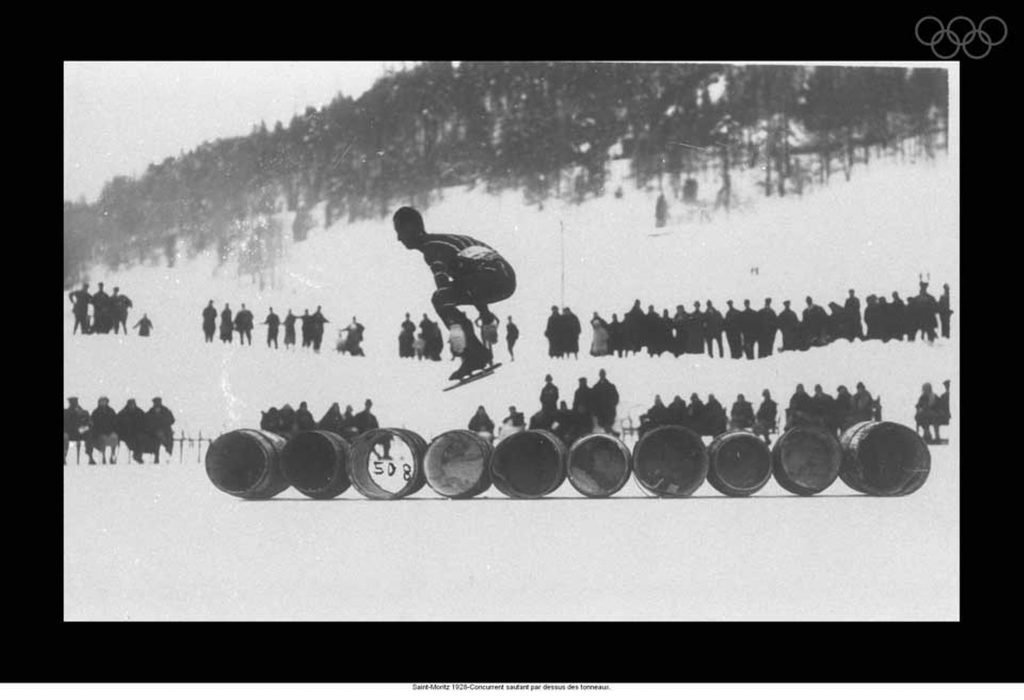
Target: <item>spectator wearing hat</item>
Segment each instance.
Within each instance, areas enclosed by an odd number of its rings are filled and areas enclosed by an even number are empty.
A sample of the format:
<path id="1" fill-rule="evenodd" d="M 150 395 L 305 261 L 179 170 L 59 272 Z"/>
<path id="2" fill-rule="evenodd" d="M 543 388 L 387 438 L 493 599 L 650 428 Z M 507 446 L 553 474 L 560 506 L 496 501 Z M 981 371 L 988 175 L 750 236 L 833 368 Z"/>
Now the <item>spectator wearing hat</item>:
<path id="1" fill-rule="evenodd" d="M 138 464 L 142 463 L 140 444 L 140 439 L 144 430 L 145 412 L 137 406 L 135 398 L 127 399 L 125 407 L 117 414 L 116 429 L 119 439 L 125 443 L 132 456 L 132 460 Z"/>
<path id="2" fill-rule="evenodd" d="M 776 430 L 777 416 L 777 403 L 772 400 L 769 390 L 765 389 L 762 393 L 762 403 L 758 408 L 755 416 L 754 433 L 763 436 L 767 444 L 771 445 L 770 434 Z"/>
<path id="3" fill-rule="evenodd" d="M 78 397 L 68 397 L 68 407 L 64 409 L 63 420 L 63 432 L 67 436 L 68 442 L 79 442 L 84 441 L 88 444 L 90 425 L 90 416 L 89 412 L 79 405 Z M 65 465 L 66 463 L 66 453 L 65 455 Z"/>
<path id="4" fill-rule="evenodd" d="M 745 400 L 744 394 L 739 394 L 730 411 L 730 429 L 737 430 L 746 430 L 750 429 L 754 426 L 755 418 L 754 410 L 752 404 Z"/>
<path id="5" fill-rule="evenodd" d="M 159 465 L 159 450 L 162 445 L 169 455 L 173 452 L 173 426 L 175 419 L 171 411 L 163 405 L 161 397 L 155 397 L 151 407 L 146 413 L 143 423 L 142 452 L 150 452 L 154 454 L 154 463 Z"/>
<path id="6" fill-rule="evenodd" d="M 87 443 L 87 452 L 90 464 L 95 464 L 93 456 L 93 448 L 100 449 L 102 464 L 107 464 L 106 452 L 108 447 L 111 452 L 111 464 L 116 464 L 117 448 L 119 441 L 116 431 L 116 424 L 117 416 L 115 412 L 109 405 L 109 399 L 104 396 L 99 398 L 97 408 L 91 413 L 91 423 L 90 438 Z"/>
<path id="7" fill-rule="evenodd" d="M 545 383 L 540 394 L 540 402 L 542 407 L 552 412 L 556 410 L 559 397 L 559 391 L 556 385 L 554 385 L 552 376 L 549 374 L 545 376 Z"/>
<path id="8" fill-rule="evenodd" d="M 509 407 L 509 415 L 504 419 L 499 427 L 498 436 L 499 441 L 511 434 L 524 431 L 526 427 L 525 417 L 523 413 L 517 411 L 516 407 L 513 405 Z"/>

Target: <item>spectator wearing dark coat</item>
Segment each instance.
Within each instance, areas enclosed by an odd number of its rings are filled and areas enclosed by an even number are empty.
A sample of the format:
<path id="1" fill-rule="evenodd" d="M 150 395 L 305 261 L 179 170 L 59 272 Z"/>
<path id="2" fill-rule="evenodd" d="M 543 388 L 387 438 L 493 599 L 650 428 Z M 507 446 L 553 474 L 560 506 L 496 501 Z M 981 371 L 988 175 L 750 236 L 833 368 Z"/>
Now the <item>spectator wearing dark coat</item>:
<path id="1" fill-rule="evenodd" d="M 938 301 L 938 312 L 941 329 L 941 334 L 943 338 L 950 338 L 950 320 L 952 313 L 950 305 L 950 288 L 948 284 L 943 284 L 943 292 Z"/>
<path id="2" fill-rule="evenodd" d="M 331 322 L 322 314 L 321 306 L 318 305 L 316 310 L 310 320 L 310 329 L 312 345 L 315 352 L 319 352 L 322 343 L 324 332 L 324 325 Z M 359 341 L 362 339 L 360 334 Z"/>
<path id="3" fill-rule="evenodd" d="M 113 323 L 113 315 L 110 302 L 110 296 L 104 290 L 104 283 L 100 282 L 98 285 L 98 291 L 92 296 L 91 301 L 94 309 L 93 330 L 98 333 L 107 334 L 111 330 Z"/>
<path id="4" fill-rule="evenodd" d="M 64 432 L 69 436 L 69 440 L 74 442 L 81 441 L 88 441 L 90 429 L 91 417 L 88 411 L 78 403 L 78 397 L 68 397 L 68 407 L 64 410 L 63 421 Z"/>
<path id="5" fill-rule="evenodd" d="M 672 338 L 670 347 L 673 354 L 676 357 L 686 353 L 687 343 L 686 334 L 689 322 L 688 314 L 683 305 L 676 305 L 676 312 L 672 318 L 671 323 Z"/>
<path id="6" fill-rule="evenodd" d="M 745 358 L 752 361 L 755 357 L 755 345 L 760 334 L 760 326 L 758 314 L 750 306 L 750 300 L 744 299 L 744 308 L 740 313 L 740 328 L 742 332 L 743 342 L 743 347 Z"/>
<path id="7" fill-rule="evenodd" d="M 75 320 L 73 330 L 73 334 L 80 329 L 83 334 L 87 334 L 91 332 L 88 311 L 92 298 L 88 291 L 89 283 L 83 283 L 81 289 L 73 291 L 69 294 L 69 299 L 74 307 L 72 309 Z"/>
<path id="8" fill-rule="evenodd" d="M 703 434 L 705 425 L 707 419 L 706 412 L 706 406 L 696 393 L 692 393 L 691 395 L 687 413 L 687 421 L 684 427 L 691 429 L 699 434 Z"/>
<path id="9" fill-rule="evenodd" d="M 864 337 L 862 328 L 861 307 L 860 301 L 855 294 L 855 290 L 850 289 L 848 297 L 845 302 L 844 307 L 847 323 L 845 337 L 849 340 L 859 339 Z"/>
<path id="10" fill-rule="evenodd" d="M 661 347 L 661 333 L 660 331 L 661 321 L 659 316 L 655 310 L 653 305 L 649 305 L 647 313 L 645 317 L 644 331 L 645 343 L 648 352 L 648 356 L 660 355 L 663 350 Z"/>
<path id="11" fill-rule="evenodd" d="M 871 394 L 866 390 L 865 386 L 862 382 L 858 382 L 856 386 L 856 391 L 852 398 L 852 407 L 850 419 L 854 423 L 872 420 L 874 412 L 874 400 Z"/>
<path id="12" fill-rule="evenodd" d="M 799 349 L 800 345 L 800 321 L 796 314 L 790 307 L 791 301 L 786 299 L 783 303 L 785 308 L 779 314 L 777 318 L 777 325 L 782 335 L 782 351 L 791 351 Z"/>
<path id="13" fill-rule="evenodd" d="M 882 338 L 878 322 L 878 315 L 879 307 L 876 296 L 872 294 L 867 296 L 865 300 L 865 305 L 863 313 L 863 320 L 864 332 L 863 337 L 865 340 L 878 339 Z"/>
<path id="14" fill-rule="evenodd" d="M 912 331 L 912 339 L 915 332 L 920 331 L 922 339 L 926 339 L 931 343 L 936 339 L 937 317 L 939 310 L 939 305 L 933 296 L 927 291 L 928 283 L 921 280 L 919 293 L 916 298 L 915 309 L 915 322 Z"/>
<path id="15" fill-rule="evenodd" d="M 233 321 L 233 316 L 229 306 L 226 302 L 224 308 L 221 313 L 220 332 L 220 338 L 223 343 L 231 343 L 233 339 L 234 326 Z"/>
<path id="16" fill-rule="evenodd" d="M 359 433 L 362 434 L 370 430 L 379 428 L 379 424 L 376 417 L 372 414 L 371 409 L 373 405 L 371 399 L 366 399 L 364 406 L 364 410 L 355 415 L 354 424 Z"/>
<path id="17" fill-rule="evenodd" d="M 758 311 L 758 320 L 759 332 L 757 340 L 758 342 L 758 357 L 763 358 L 773 355 L 778 327 L 778 321 L 776 313 L 771 307 L 772 302 L 771 298 L 766 298 L 764 307 Z"/>
<path id="18" fill-rule="evenodd" d="M 939 434 L 939 427 L 942 417 L 939 397 L 934 393 L 930 383 L 925 383 L 922 388 L 922 393 L 916 404 L 915 421 L 918 429 L 923 430 L 923 437 L 926 442 L 936 442 L 940 439 Z M 934 438 L 931 431 L 934 426 L 935 432 Z"/>
<path id="19" fill-rule="evenodd" d="M 142 464 L 140 438 L 145 428 L 145 412 L 138 406 L 133 398 L 127 400 L 125 407 L 117 414 L 116 429 L 119 439 L 125 443 L 132 456 L 133 461 Z"/>
<path id="20" fill-rule="evenodd" d="M 822 426 L 833 432 L 837 432 L 839 428 L 836 409 L 836 402 L 835 398 L 825 392 L 820 384 L 816 384 L 814 388 L 814 394 L 812 397 L 813 412 Z"/>
<path id="21" fill-rule="evenodd" d="M 900 341 L 905 340 L 910 331 L 910 325 L 905 302 L 900 297 L 898 292 L 894 291 L 892 294 L 892 300 L 889 305 L 890 309 L 891 333 L 891 338 Z"/>
<path id="22" fill-rule="evenodd" d="M 315 421 L 307 406 L 307 402 L 302 401 L 295 413 L 296 430 L 303 431 L 313 430 L 317 427 Z"/>
<path id="23" fill-rule="evenodd" d="M 599 369 L 599 379 L 591 389 L 591 395 L 594 408 L 595 417 L 598 425 L 608 432 L 613 432 L 613 428 L 616 417 L 618 403 L 620 398 L 616 386 L 607 379 L 605 369 Z"/>
<path id="24" fill-rule="evenodd" d="M 144 313 L 140 320 L 132 328 L 139 328 L 139 336 L 144 337 L 148 337 L 153 326 L 152 322 L 145 313 Z"/>
<path id="25" fill-rule="evenodd" d="M 794 393 L 790 400 L 787 415 L 787 420 L 786 429 L 793 427 L 816 425 L 815 414 L 815 408 L 810 395 L 807 394 L 803 384 L 798 384 Z"/>
<path id="26" fill-rule="evenodd" d="M 835 398 L 835 422 L 839 430 L 844 430 L 853 424 L 853 397 L 844 385 L 837 386 L 837 394 Z"/>
<path id="27" fill-rule="evenodd" d="M 295 413 L 295 409 L 287 403 L 278 410 L 279 429 L 279 435 L 289 440 L 297 431 Z"/>
<path id="28" fill-rule="evenodd" d="M 687 422 L 688 412 L 687 403 L 677 394 L 667 408 L 667 415 L 668 425 L 685 426 Z"/>
<path id="29" fill-rule="evenodd" d="M 562 320 L 557 306 L 551 306 L 551 315 L 549 316 L 544 334 L 548 341 L 549 349 L 549 357 L 561 357 L 564 352 L 563 336 L 562 329 Z"/>
<path id="30" fill-rule="evenodd" d="M 755 416 L 753 407 L 750 402 L 745 400 L 744 394 L 739 394 L 730 411 L 730 429 L 738 430 L 750 429 L 754 426 Z"/>
<path id="31" fill-rule="evenodd" d="M 755 418 L 754 433 L 763 436 L 767 444 L 771 444 L 770 434 L 775 431 L 777 420 L 777 403 L 772 400 L 769 390 L 765 389 L 762 393 L 762 402 L 757 411 Z"/>
<path id="32" fill-rule="evenodd" d="M 670 421 L 670 413 L 667 406 L 663 402 L 660 395 L 656 395 L 652 406 L 641 418 L 641 428 L 642 432 L 646 432 L 660 426 L 668 425 Z"/>
<path id="33" fill-rule="evenodd" d="M 344 420 L 342 416 L 339 404 L 334 401 L 317 425 L 318 429 L 334 433 L 340 436 L 344 436 L 343 427 L 344 429 Z"/>
<path id="34" fill-rule="evenodd" d="M 312 346 L 312 316 L 306 307 L 303 315 L 299 317 L 300 325 L 301 343 L 304 348 Z"/>
<path id="35" fill-rule="evenodd" d="M 343 437 L 350 440 L 359 435 L 356 419 L 356 415 L 353 413 L 354 409 L 351 405 L 347 405 L 345 411 L 342 416 L 342 431 Z"/>
<path id="36" fill-rule="evenodd" d="M 510 361 L 514 361 L 514 347 L 519 337 L 519 330 L 517 325 L 513 321 L 512 317 L 509 315 L 506 327 L 506 337 L 507 349 L 510 356 Z"/>
<path id="37" fill-rule="evenodd" d="M 109 399 L 104 396 L 99 398 L 97 407 L 93 411 L 91 415 L 91 426 L 89 438 L 87 442 L 87 453 L 90 464 L 95 464 L 92 453 L 94 448 L 100 448 L 102 462 L 106 465 L 106 448 L 111 447 L 111 463 L 116 465 L 116 453 L 118 442 L 118 437 L 116 431 L 117 414 L 109 405 Z"/>
<path id="38" fill-rule="evenodd" d="M 609 348 L 610 352 L 618 357 L 623 357 L 626 351 L 625 333 L 623 323 L 619 321 L 617 314 L 613 313 L 612 318 L 608 325 L 609 339 Z"/>
<path id="39" fill-rule="evenodd" d="M 411 321 L 409 313 L 405 313 L 405 319 L 401 325 L 401 331 L 398 338 L 399 354 L 399 358 L 410 358 L 414 357 L 414 344 L 415 340 L 416 324 Z"/>
<path id="40" fill-rule="evenodd" d="M 703 354 L 705 351 L 705 313 L 701 310 L 699 301 L 695 301 L 693 305 L 693 310 L 688 314 L 687 323 L 685 330 L 686 342 L 686 352 L 689 354 Z"/>
<path id="41" fill-rule="evenodd" d="M 239 344 L 247 344 L 251 346 L 252 342 L 251 332 L 254 325 L 254 321 L 252 312 L 246 309 L 244 302 L 235 316 L 234 323 L 235 330 L 239 333 Z"/>
<path id="42" fill-rule="evenodd" d="M 559 391 L 556 385 L 554 385 L 552 376 L 549 374 L 545 376 L 545 383 L 541 391 L 539 399 L 542 407 L 553 411 L 556 409 L 559 396 Z"/>
<path id="43" fill-rule="evenodd" d="M 484 407 L 480 405 L 476 412 L 469 421 L 468 428 L 472 432 L 485 434 L 489 437 L 493 436 L 495 427 L 493 422 L 489 417 Z"/>
<path id="44" fill-rule="evenodd" d="M 269 432 L 279 435 L 283 435 L 280 414 L 279 410 L 275 407 L 271 406 L 267 411 L 261 412 L 260 429 Z"/>
<path id="45" fill-rule="evenodd" d="M 722 334 L 724 327 L 724 318 L 720 311 L 715 308 L 711 300 L 707 300 L 705 310 L 704 336 L 707 350 L 708 357 L 714 357 L 713 348 L 713 344 L 717 342 L 719 358 L 724 357 L 722 339 Z"/>
<path id="46" fill-rule="evenodd" d="M 572 354 L 574 359 L 578 359 L 579 345 L 579 340 L 581 333 L 581 325 L 577 316 L 573 313 L 569 307 L 564 307 L 562 314 L 562 322 L 564 325 L 564 355 Z"/>
<path id="47" fill-rule="evenodd" d="M 635 300 L 633 307 L 624 315 L 623 323 L 624 339 L 624 349 L 627 355 L 631 352 L 635 353 L 639 351 L 643 344 L 644 338 L 644 315 L 639 300 Z"/>
<path id="48" fill-rule="evenodd" d="M 724 318 L 724 328 L 728 344 L 730 348 L 730 357 L 733 359 L 740 359 L 743 355 L 743 339 L 741 318 L 739 310 L 735 309 L 732 300 L 728 300 L 727 305 L 728 309 Z"/>
<path id="49" fill-rule="evenodd" d="M 175 419 L 172 412 L 163 405 L 160 397 L 155 397 L 151 407 L 147 412 L 144 419 L 144 431 L 142 441 L 142 451 L 154 453 L 154 463 L 159 465 L 159 451 L 161 446 L 167 451 L 168 455 L 172 454 L 173 448 L 173 426 Z"/>
<path id="50" fill-rule="evenodd" d="M 278 334 L 281 321 L 279 317 L 270 306 L 268 315 L 262 324 L 268 326 L 266 343 L 268 348 L 273 344 L 273 348 L 278 349 Z"/>
<path id="51" fill-rule="evenodd" d="M 294 347 L 296 343 L 296 332 L 295 327 L 298 317 L 294 315 L 291 309 L 289 309 L 283 323 L 285 330 L 284 341 L 286 349 L 290 346 Z"/>
<path id="52" fill-rule="evenodd" d="M 703 434 L 714 437 L 726 431 L 728 422 L 725 409 L 718 401 L 713 394 L 709 394 L 708 400 L 705 406 L 705 431 Z"/>
<path id="53" fill-rule="evenodd" d="M 214 306 L 213 300 L 210 300 L 207 307 L 202 310 L 203 326 L 203 330 L 205 342 L 213 342 L 214 335 L 216 331 L 217 312 Z"/>
<path id="54" fill-rule="evenodd" d="M 115 333 L 118 333 L 121 328 L 127 336 L 128 330 L 127 325 L 128 309 L 133 306 L 132 300 L 128 297 L 119 293 L 119 287 L 114 286 L 114 292 L 111 297 L 111 306 L 113 317 Z"/>

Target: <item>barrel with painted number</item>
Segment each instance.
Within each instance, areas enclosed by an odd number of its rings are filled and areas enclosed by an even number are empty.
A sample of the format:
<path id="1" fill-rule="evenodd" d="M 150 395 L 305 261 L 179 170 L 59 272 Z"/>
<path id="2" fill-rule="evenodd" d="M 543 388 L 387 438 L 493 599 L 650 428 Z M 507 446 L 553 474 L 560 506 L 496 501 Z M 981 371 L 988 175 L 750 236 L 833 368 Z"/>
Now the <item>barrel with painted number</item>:
<path id="1" fill-rule="evenodd" d="M 447 498 L 458 499 L 471 498 L 485 492 L 491 485 L 489 465 L 493 449 L 489 440 L 472 431 L 464 430 L 451 430 L 435 437 L 428 446 L 424 458 L 424 472 L 427 484 L 438 494 Z"/>
<path id="2" fill-rule="evenodd" d="M 633 469 L 634 477 L 640 486 L 650 494 L 665 497 L 683 497 L 692 495 L 705 481 L 708 473 L 708 458 L 706 448 L 700 436 L 692 430 L 679 426 L 662 426 L 645 433 L 636 444 L 633 451 Z"/>
<path id="3" fill-rule="evenodd" d="M 494 484 L 501 492 L 513 498 L 538 498 L 553 493 L 566 479 L 566 447 L 557 436 L 547 430 L 527 430 L 507 436 L 494 449 L 490 464 L 491 477 Z"/>
<path id="4" fill-rule="evenodd" d="M 208 448 L 205 458 L 206 473 L 214 486 L 224 492 L 237 497 L 250 500 L 269 499 L 287 489 L 289 485 L 280 468 L 280 456 L 286 445 L 285 439 L 275 434 L 264 431 L 248 429 L 241 429 L 222 434 Z"/>
<path id="5" fill-rule="evenodd" d="M 338 435 L 329 431 L 313 430 L 299 433 L 288 442 L 281 455 L 281 470 L 287 481 L 300 492 L 313 499 L 332 499 L 345 492 L 351 484 L 348 474 L 348 464 L 351 458 L 351 448 L 348 442 Z"/>
<path id="6" fill-rule="evenodd" d="M 353 487 L 367 498 L 374 500 L 394 500 L 404 498 L 419 491 L 426 484 L 423 469 L 423 457 L 427 443 L 417 434 L 409 430 L 394 428 L 380 428 L 371 430 L 361 435 L 353 442 L 348 474 Z"/>
<path id="7" fill-rule="evenodd" d="M 629 449 L 615 436 L 602 433 L 595 433 L 578 438 L 569 449 L 567 470 L 568 478 L 575 489 L 587 497 L 598 498 L 611 496 L 620 490 L 628 480 L 632 470 L 632 456 Z"/>
<path id="8" fill-rule="evenodd" d="M 772 475 L 772 464 L 770 451 L 765 442 L 755 435 L 746 431 L 738 430 L 718 435 L 708 447 L 709 467 L 708 482 L 723 495 L 738 497 L 749 496 L 761 490 L 768 482 Z"/>
<path id="9" fill-rule="evenodd" d="M 813 426 L 801 426 L 789 429 L 777 440 L 772 450 L 773 475 L 781 487 L 796 495 L 809 496 L 822 492 L 834 483 L 839 474 L 842 458 L 840 444 L 833 434 L 821 428 Z"/>
<path id="10" fill-rule="evenodd" d="M 845 484 L 862 493 L 875 496 L 903 496 L 911 494 L 922 486 L 930 473 L 930 453 L 927 445 L 914 430 L 906 426 L 891 422 L 864 421 L 851 426 L 843 435 L 840 441 L 843 452 L 840 477 Z"/>

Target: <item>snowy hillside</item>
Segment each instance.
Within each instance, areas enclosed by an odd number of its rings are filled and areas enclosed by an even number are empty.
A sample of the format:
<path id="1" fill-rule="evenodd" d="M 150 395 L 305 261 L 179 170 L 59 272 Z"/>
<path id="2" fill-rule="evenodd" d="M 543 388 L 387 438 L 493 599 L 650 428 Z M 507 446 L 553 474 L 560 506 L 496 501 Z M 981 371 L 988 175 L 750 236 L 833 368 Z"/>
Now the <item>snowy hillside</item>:
<path id="1" fill-rule="evenodd" d="M 159 394 L 178 416 L 180 429 L 207 433 L 254 424 L 266 406 L 306 400 L 318 418 L 334 400 L 357 408 L 370 396 L 382 424 L 403 425 L 429 436 L 445 428 L 462 427 L 478 404 L 499 421 L 511 403 L 533 412 L 544 374 L 550 372 L 568 399 L 581 375 L 596 381 L 597 370 L 604 366 L 623 397 L 623 413 L 648 406 L 653 396 L 713 392 L 728 406 L 739 391 L 754 399 L 766 387 L 786 399 L 796 382 L 823 383 L 828 391 L 863 380 L 891 409 L 886 416 L 908 421 L 921 382 L 955 378 L 958 354 L 952 344 L 838 343 L 828 348 L 752 362 L 733 362 L 689 356 L 648 359 L 581 358 L 580 363 L 548 361 L 543 329 L 551 305 L 561 303 L 560 228 L 564 225 L 565 301 L 585 323 L 596 309 L 607 319 L 628 309 L 635 298 L 660 310 L 711 298 L 722 309 L 726 299 L 750 299 L 756 308 L 770 295 L 777 309 L 787 297 L 800 310 L 808 293 L 823 305 L 854 288 L 862 300 L 870 293 L 915 293 L 918 272 L 930 273 L 936 295 L 945 281 L 952 285 L 955 312 L 958 289 L 958 167 L 945 156 L 913 165 L 880 160 L 804 197 L 760 198 L 744 211 L 655 230 L 653 223 L 655 193 L 626 188 L 623 198 L 609 196 L 579 205 L 526 206 L 517 192 L 494 196 L 457 187 L 424 214 L 428 231 L 466 233 L 492 243 L 518 270 L 518 290 L 513 298 L 494 307 L 502 320 L 512 314 L 521 330 L 516 362 L 503 368 L 496 377 L 448 394 L 439 393 L 453 365 L 397 360 L 397 334 L 406 311 L 417 321 L 428 310 L 433 281 L 420 256 L 401 247 L 388 220 L 339 223 L 290 248 L 278 276 L 278 288 L 260 293 L 248 279 L 235 279 L 232 263 L 215 276 L 213 260 L 204 257 L 176 268 L 141 267 L 115 274 L 95 273 L 91 280 L 118 286 L 135 301 L 130 324 L 147 311 L 155 326 L 153 337 L 71 336 L 72 318 L 65 299 L 65 395 L 78 395 L 90 409 L 104 392 L 118 408 L 130 394 L 146 405 Z M 299 314 L 320 304 L 329 320 L 323 354 L 267 350 L 258 325 L 252 348 L 203 343 L 200 310 L 210 298 L 220 310 L 226 300 L 235 311 L 244 302 L 261 321 L 270 305 L 283 317 L 289 308 Z M 356 315 L 366 327 L 365 359 L 333 353 L 334 334 Z M 589 348 L 589 327 L 585 325 L 580 347 Z M 507 360 L 503 341 L 496 358 Z M 684 219 L 678 203 L 672 213 Z"/>

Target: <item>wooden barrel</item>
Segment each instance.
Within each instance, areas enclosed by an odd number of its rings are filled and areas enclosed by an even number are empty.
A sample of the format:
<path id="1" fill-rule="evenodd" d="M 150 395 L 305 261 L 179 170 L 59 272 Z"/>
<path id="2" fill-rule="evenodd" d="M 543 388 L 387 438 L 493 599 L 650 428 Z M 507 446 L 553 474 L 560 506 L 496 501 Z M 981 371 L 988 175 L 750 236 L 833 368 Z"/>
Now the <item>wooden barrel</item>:
<path id="1" fill-rule="evenodd" d="M 451 430 L 435 437 L 427 447 L 424 458 L 424 472 L 427 484 L 438 494 L 447 498 L 471 498 L 486 491 L 491 485 L 489 465 L 493 450 L 490 441 L 474 432 L 466 430 Z"/>
<path id="2" fill-rule="evenodd" d="M 338 435 L 332 432 L 317 430 L 300 432 L 287 443 L 281 455 L 281 471 L 288 483 L 306 496 L 316 499 L 332 499 L 346 491 L 351 484 L 348 474 L 348 464 L 351 458 L 351 449 L 349 443 Z"/>
<path id="3" fill-rule="evenodd" d="M 246 429 L 240 429 L 223 434 L 212 443 L 206 452 L 205 461 L 207 475 L 217 488 L 231 495 L 246 499 L 269 499 L 287 489 L 289 485 L 280 468 L 280 457 L 286 443 L 283 437 L 265 431 Z"/>
<path id="4" fill-rule="evenodd" d="M 571 447 L 568 454 L 567 469 L 568 478 L 573 487 L 583 495 L 596 498 L 610 496 L 619 491 L 628 480 L 632 469 L 632 456 L 628 448 L 617 438 L 611 434 L 595 433 L 578 438 Z"/>
<path id="5" fill-rule="evenodd" d="M 927 445 L 914 430 L 906 426 L 891 422 L 864 421 L 851 426 L 843 435 L 840 441 L 843 453 L 840 477 L 845 484 L 862 493 L 877 496 L 903 496 L 914 492 L 922 486 L 930 473 L 930 453 Z"/>
<path id="6" fill-rule="evenodd" d="M 770 450 L 763 440 L 749 432 L 738 430 L 718 435 L 708 447 L 709 468 L 708 480 L 715 489 L 726 496 L 749 496 L 762 489 L 770 479 L 772 474 L 772 462 Z"/>
<path id="7" fill-rule="evenodd" d="M 557 436 L 547 430 L 526 430 L 506 437 L 494 448 L 490 463 L 491 478 L 495 486 L 503 493 L 514 498 L 537 498 L 553 493 L 566 479 L 566 447 Z"/>
<path id="8" fill-rule="evenodd" d="M 395 428 L 378 428 L 363 433 L 352 444 L 348 475 L 353 486 L 365 497 L 375 500 L 396 500 L 414 494 L 424 486 L 423 460 L 426 444 L 422 437 L 411 431 Z"/>
<path id="9" fill-rule="evenodd" d="M 636 444 L 633 451 L 633 476 L 644 490 L 657 496 L 680 497 L 692 495 L 705 481 L 708 471 L 708 455 L 703 442 L 698 434 L 687 428 L 672 425 L 659 427 L 644 434 Z"/>
<path id="10" fill-rule="evenodd" d="M 841 461 L 841 449 L 838 441 L 833 434 L 821 428 L 813 426 L 802 426 L 789 429 L 777 440 L 772 450 L 772 465 L 774 478 L 786 490 L 794 494 L 804 496 L 817 494 L 828 488 L 838 478 Z"/>

